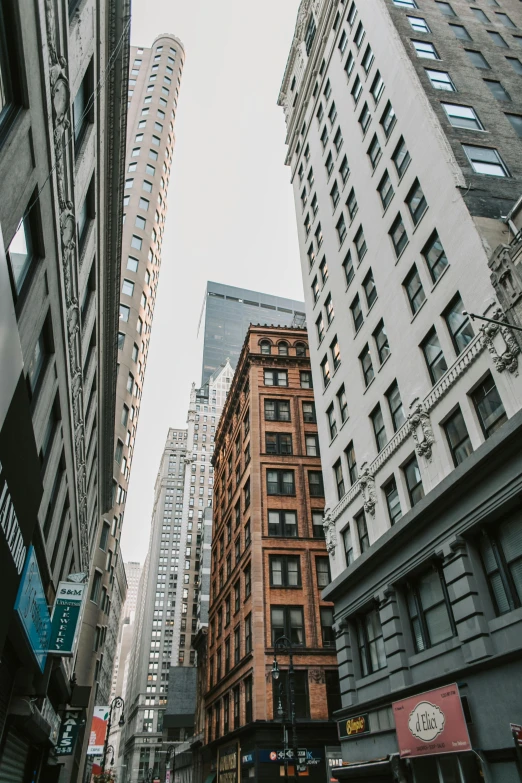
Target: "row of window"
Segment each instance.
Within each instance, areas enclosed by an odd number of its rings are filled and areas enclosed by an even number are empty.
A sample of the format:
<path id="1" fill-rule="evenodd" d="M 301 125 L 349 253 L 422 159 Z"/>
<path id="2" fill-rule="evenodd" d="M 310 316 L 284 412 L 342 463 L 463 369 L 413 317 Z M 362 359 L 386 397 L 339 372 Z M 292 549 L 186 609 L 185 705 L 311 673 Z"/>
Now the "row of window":
<path id="1" fill-rule="evenodd" d="M 259 345 L 261 354 L 266 355 L 271 355 L 275 347 L 279 356 L 289 356 L 289 344 L 285 341 L 278 342 L 277 346 L 273 346 L 269 340 L 262 340 Z M 305 357 L 307 354 L 307 344 L 303 342 L 296 342 L 293 346 L 295 356 Z"/>

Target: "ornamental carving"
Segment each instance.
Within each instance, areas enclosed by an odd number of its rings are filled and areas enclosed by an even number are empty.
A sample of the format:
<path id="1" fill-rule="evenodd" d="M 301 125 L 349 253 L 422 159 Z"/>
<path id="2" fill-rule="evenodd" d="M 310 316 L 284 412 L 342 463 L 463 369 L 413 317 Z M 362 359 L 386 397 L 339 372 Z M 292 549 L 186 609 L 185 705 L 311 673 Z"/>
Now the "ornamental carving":
<path id="1" fill-rule="evenodd" d="M 321 669 L 312 668 L 308 669 L 309 681 L 317 684 L 325 684 L 325 677 L 324 670 Z"/>
<path id="2" fill-rule="evenodd" d="M 87 475 L 85 457 L 85 442 L 83 380 L 80 320 L 77 286 L 78 272 L 77 264 L 76 225 L 73 201 L 68 196 L 68 187 L 66 171 L 66 157 L 70 142 L 71 124 L 69 119 L 70 103 L 70 89 L 67 74 L 67 60 L 58 53 L 55 8 L 53 0 L 45 0 L 46 33 L 49 56 L 49 88 L 52 111 L 52 136 L 54 148 L 54 169 L 56 176 L 56 191 L 58 200 L 62 274 L 67 334 L 69 382 L 72 417 L 77 493 L 81 570 L 86 570 L 89 559 L 87 512 Z"/>
<path id="3" fill-rule="evenodd" d="M 335 524 L 331 514 L 330 509 L 326 509 L 323 521 L 323 525 L 325 536 L 326 547 L 328 554 L 335 558 L 335 551 L 337 544 L 337 538 Z"/>
<path id="4" fill-rule="evenodd" d="M 518 377 L 518 356 L 520 353 L 520 347 L 511 328 L 507 326 L 501 326 L 497 324 L 488 323 L 481 326 L 480 330 L 483 336 L 484 342 L 491 356 L 496 369 L 500 374 L 506 370 Z M 489 317 L 498 320 L 506 321 L 506 317 L 502 309 L 498 306 Z M 506 349 L 499 353 L 494 343 L 494 337 L 500 335 Z"/>
<path id="5" fill-rule="evenodd" d="M 410 405 L 411 412 L 408 418 L 409 429 L 415 443 L 416 454 L 422 456 L 431 461 L 432 455 L 432 447 L 435 439 L 431 425 L 430 417 L 422 403 L 416 397 Z"/>
<path id="6" fill-rule="evenodd" d="M 375 516 L 375 509 L 377 498 L 374 476 L 367 462 L 363 462 L 361 469 L 361 473 L 359 477 L 359 483 L 364 502 L 363 506 L 365 513 Z"/>

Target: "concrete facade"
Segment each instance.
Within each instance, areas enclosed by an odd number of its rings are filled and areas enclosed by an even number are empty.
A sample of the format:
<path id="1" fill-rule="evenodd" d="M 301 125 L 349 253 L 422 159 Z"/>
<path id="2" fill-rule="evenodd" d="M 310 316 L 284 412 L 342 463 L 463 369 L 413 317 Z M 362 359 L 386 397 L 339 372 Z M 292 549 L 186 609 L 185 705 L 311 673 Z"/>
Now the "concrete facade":
<path id="1" fill-rule="evenodd" d="M 517 226 L 507 217 L 522 189 L 518 129 L 521 13 L 517 3 L 508 1 L 478 9 L 458 0 L 450 4 L 408 0 L 335 3 L 302 2 L 279 100 L 286 115 L 288 156 L 294 190 L 326 495 L 325 528 L 334 582 L 324 595 L 335 600 L 344 719 L 369 713 L 372 737 L 343 740 L 344 760 L 365 763 L 398 753 L 390 702 L 460 679 L 458 656 L 465 665 L 482 667 L 499 696 L 492 707 L 508 726 L 516 709 L 503 690 L 513 675 L 505 663 L 521 646 L 506 634 L 496 648 L 486 619 L 495 605 L 490 622 L 516 624 L 521 595 L 515 587 L 508 607 L 493 604 L 473 541 L 483 523 L 486 536 L 510 519 L 515 463 L 509 444 L 517 428 L 522 400 L 519 340 L 509 327 L 469 320 L 468 312 L 516 324 L 506 290 L 516 275 L 502 275 L 498 247 L 516 264 Z M 478 681 L 459 691 L 473 708 L 473 748 L 485 748 L 482 774 L 492 780 L 511 780 L 515 763 L 509 731 L 484 740 Z M 433 566 L 444 595 L 447 637 L 443 642 L 417 637 L 412 598 Z M 419 775 L 438 774 L 441 780 L 474 781 L 479 773 L 463 760 L 413 762 L 400 768 L 388 763 L 382 779 L 425 780 Z M 501 472 L 490 471 L 487 497 L 470 496 L 493 444 L 510 456 Z M 376 617 L 375 640 L 361 642 Z M 440 502 L 446 513 L 427 526 Z M 339 775 L 356 781 L 359 772 L 354 768 Z M 402 534 L 401 548 L 394 565 L 391 555 Z M 386 743 L 372 734 L 387 731 Z"/>
<path id="2" fill-rule="evenodd" d="M 24 454 L 22 493 L 33 502 L 31 531 L 23 541 L 26 553 L 33 545 L 47 607 L 53 606 L 59 581 L 74 573 L 87 580 L 93 577 L 101 515 L 110 507 L 114 434 L 113 429 L 117 354 L 116 341 L 121 242 L 129 25 L 129 5 L 125 2 L 92 2 L 85 0 L 60 5 L 4 3 L 0 16 L 2 43 L 0 117 L 0 223 L 3 235 L 0 256 L 3 295 L 9 295 L 16 319 L 5 332 L 6 308 L 2 302 L 2 368 L 13 372 L 14 387 L 8 392 L 5 377 L 2 382 L 2 424 L 7 426 L 14 401 L 27 411 L 30 430 L 20 412 L 16 433 L 11 433 L 9 460 L 2 454 L 2 504 L 8 487 L 25 536 L 25 508 L 18 509 L 10 467 Z M 48 657 L 43 671 L 37 665 L 31 643 L 9 601 L 3 601 L 2 616 L 9 628 L 1 643 L 1 672 L 0 779 L 20 780 L 73 779 L 48 759 L 65 707 L 74 703 L 75 658 Z M 7 597 L 11 579 L 2 562 L 3 589 Z M 16 347 L 22 362 L 15 367 L 11 360 Z M 71 758 L 75 775 L 81 757 Z M 88 694 L 92 680 L 82 680 Z"/>

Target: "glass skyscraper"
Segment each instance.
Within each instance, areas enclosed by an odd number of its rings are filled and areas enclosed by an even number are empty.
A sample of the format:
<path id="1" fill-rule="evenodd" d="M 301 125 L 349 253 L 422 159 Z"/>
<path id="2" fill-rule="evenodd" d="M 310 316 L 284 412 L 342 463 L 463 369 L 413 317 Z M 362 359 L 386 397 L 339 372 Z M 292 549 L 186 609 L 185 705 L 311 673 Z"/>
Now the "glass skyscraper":
<path id="1" fill-rule="evenodd" d="M 293 300 L 208 281 L 205 302 L 206 308 L 201 387 L 207 383 L 211 375 L 225 363 L 228 357 L 233 368 L 236 366 L 247 331 L 250 324 L 287 326 L 291 326 L 295 318 L 302 324 L 304 323 L 304 303 Z"/>

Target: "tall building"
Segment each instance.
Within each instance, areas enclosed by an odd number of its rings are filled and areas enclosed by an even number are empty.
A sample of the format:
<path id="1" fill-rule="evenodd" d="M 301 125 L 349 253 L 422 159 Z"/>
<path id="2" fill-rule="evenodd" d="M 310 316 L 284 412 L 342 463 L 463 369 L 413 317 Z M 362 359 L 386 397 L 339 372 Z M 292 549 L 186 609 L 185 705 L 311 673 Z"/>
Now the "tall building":
<path id="1" fill-rule="evenodd" d="M 0 12 L 0 339 L 0 557 L 2 580 L 2 606 L 0 614 L 0 780 L 57 780 L 53 750 L 65 705 L 71 700 L 72 658 L 48 654 L 50 639 L 49 609 L 54 605 L 59 582 L 74 574 L 92 574 L 100 514 L 110 506 L 113 443 L 118 289 L 120 264 L 129 23 L 129 7 L 127 2 L 71 2 L 61 6 L 3 3 Z"/>
<path id="2" fill-rule="evenodd" d="M 321 0 L 302 0 L 279 99 L 286 116 L 288 153 L 295 198 L 327 508 L 325 520 L 333 580 L 322 596 L 334 601 L 343 708 L 338 717 L 344 759 L 361 766 L 336 772 L 339 779 L 426 780 L 507 780 L 516 775 L 514 743 L 505 716 L 520 714 L 521 587 L 516 564 L 521 559 L 520 454 L 522 380 L 519 374 L 521 335 L 510 328 L 521 300 L 519 214 L 516 203 L 522 188 L 520 73 L 522 14 L 515 0 L 492 0 L 479 8 L 461 0 L 370 0 L 332 4 Z M 422 692 L 439 709 L 436 728 L 413 735 L 400 716 L 417 714 Z M 434 745 L 444 715 L 448 732 Z M 363 735 L 349 733 L 362 717 Z M 494 321 L 471 320 L 468 312 Z"/>
<path id="3" fill-rule="evenodd" d="M 118 695 L 124 695 L 123 680 L 131 642 L 133 627 L 137 606 L 138 592 L 142 568 L 140 562 L 128 561 L 124 566 L 127 585 L 126 599 L 120 614 L 119 638 L 113 671 L 110 702 Z"/>
<path id="4" fill-rule="evenodd" d="M 207 664 L 205 683 L 206 734 L 203 752 L 203 779 L 214 770 L 234 769 L 237 779 L 273 780 L 284 774 L 285 751 L 279 709 L 285 713 L 289 753 L 293 753 L 290 729 L 291 699 L 288 687 L 288 653 L 277 648 L 285 636 L 293 648 L 295 706 L 298 748 L 307 748 L 310 764 L 306 767 L 311 780 L 325 781 L 325 747 L 337 744 L 337 731 L 331 715 L 340 705 L 332 605 L 321 599 L 320 590 L 329 583 L 329 561 L 323 533 L 324 495 L 306 329 L 252 326 L 249 330 L 216 435 L 214 513 Z M 281 671 L 279 681 L 273 680 L 271 671 L 275 656 Z M 293 775 L 294 755 L 287 774 Z"/>
<path id="5" fill-rule="evenodd" d="M 111 461 L 112 479 L 109 509 L 104 513 L 98 538 L 93 543 L 95 569 L 91 578 L 90 599 L 86 606 L 75 671 L 79 685 L 94 682 L 90 704 L 109 704 L 118 634 L 107 637 L 107 625 L 118 626 L 121 614 L 110 604 L 114 583 L 118 576 L 114 561 L 119 557 L 119 544 L 142 396 L 161 261 L 161 254 L 174 145 L 174 124 L 185 55 L 182 43 L 174 35 L 162 34 L 156 38 L 151 48 L 131 47 L 130 60 L 125 188 L 123 197 L 124 217 L 121 265 L 121 275 L 118 279 L 119 291 L 118 371 L 116 381 L 116 406 L 113 425 L 114 451 Z M 87 731 L 83 739 L 85 752 L 88 738 Z"/>
<path id="6" fill-rule="evenodd" d="M 229 360 L 233 368 L 236 366 L 250 323 L 265 325 L 269 324 L 290 326 L 296 317 L 304 318 L 304 306 L 302 302 L 208 281 L 204 305 L 205 315 L 204 344 L 202 366 L 202 388 L 208 381 L 209 377 Z"/>

